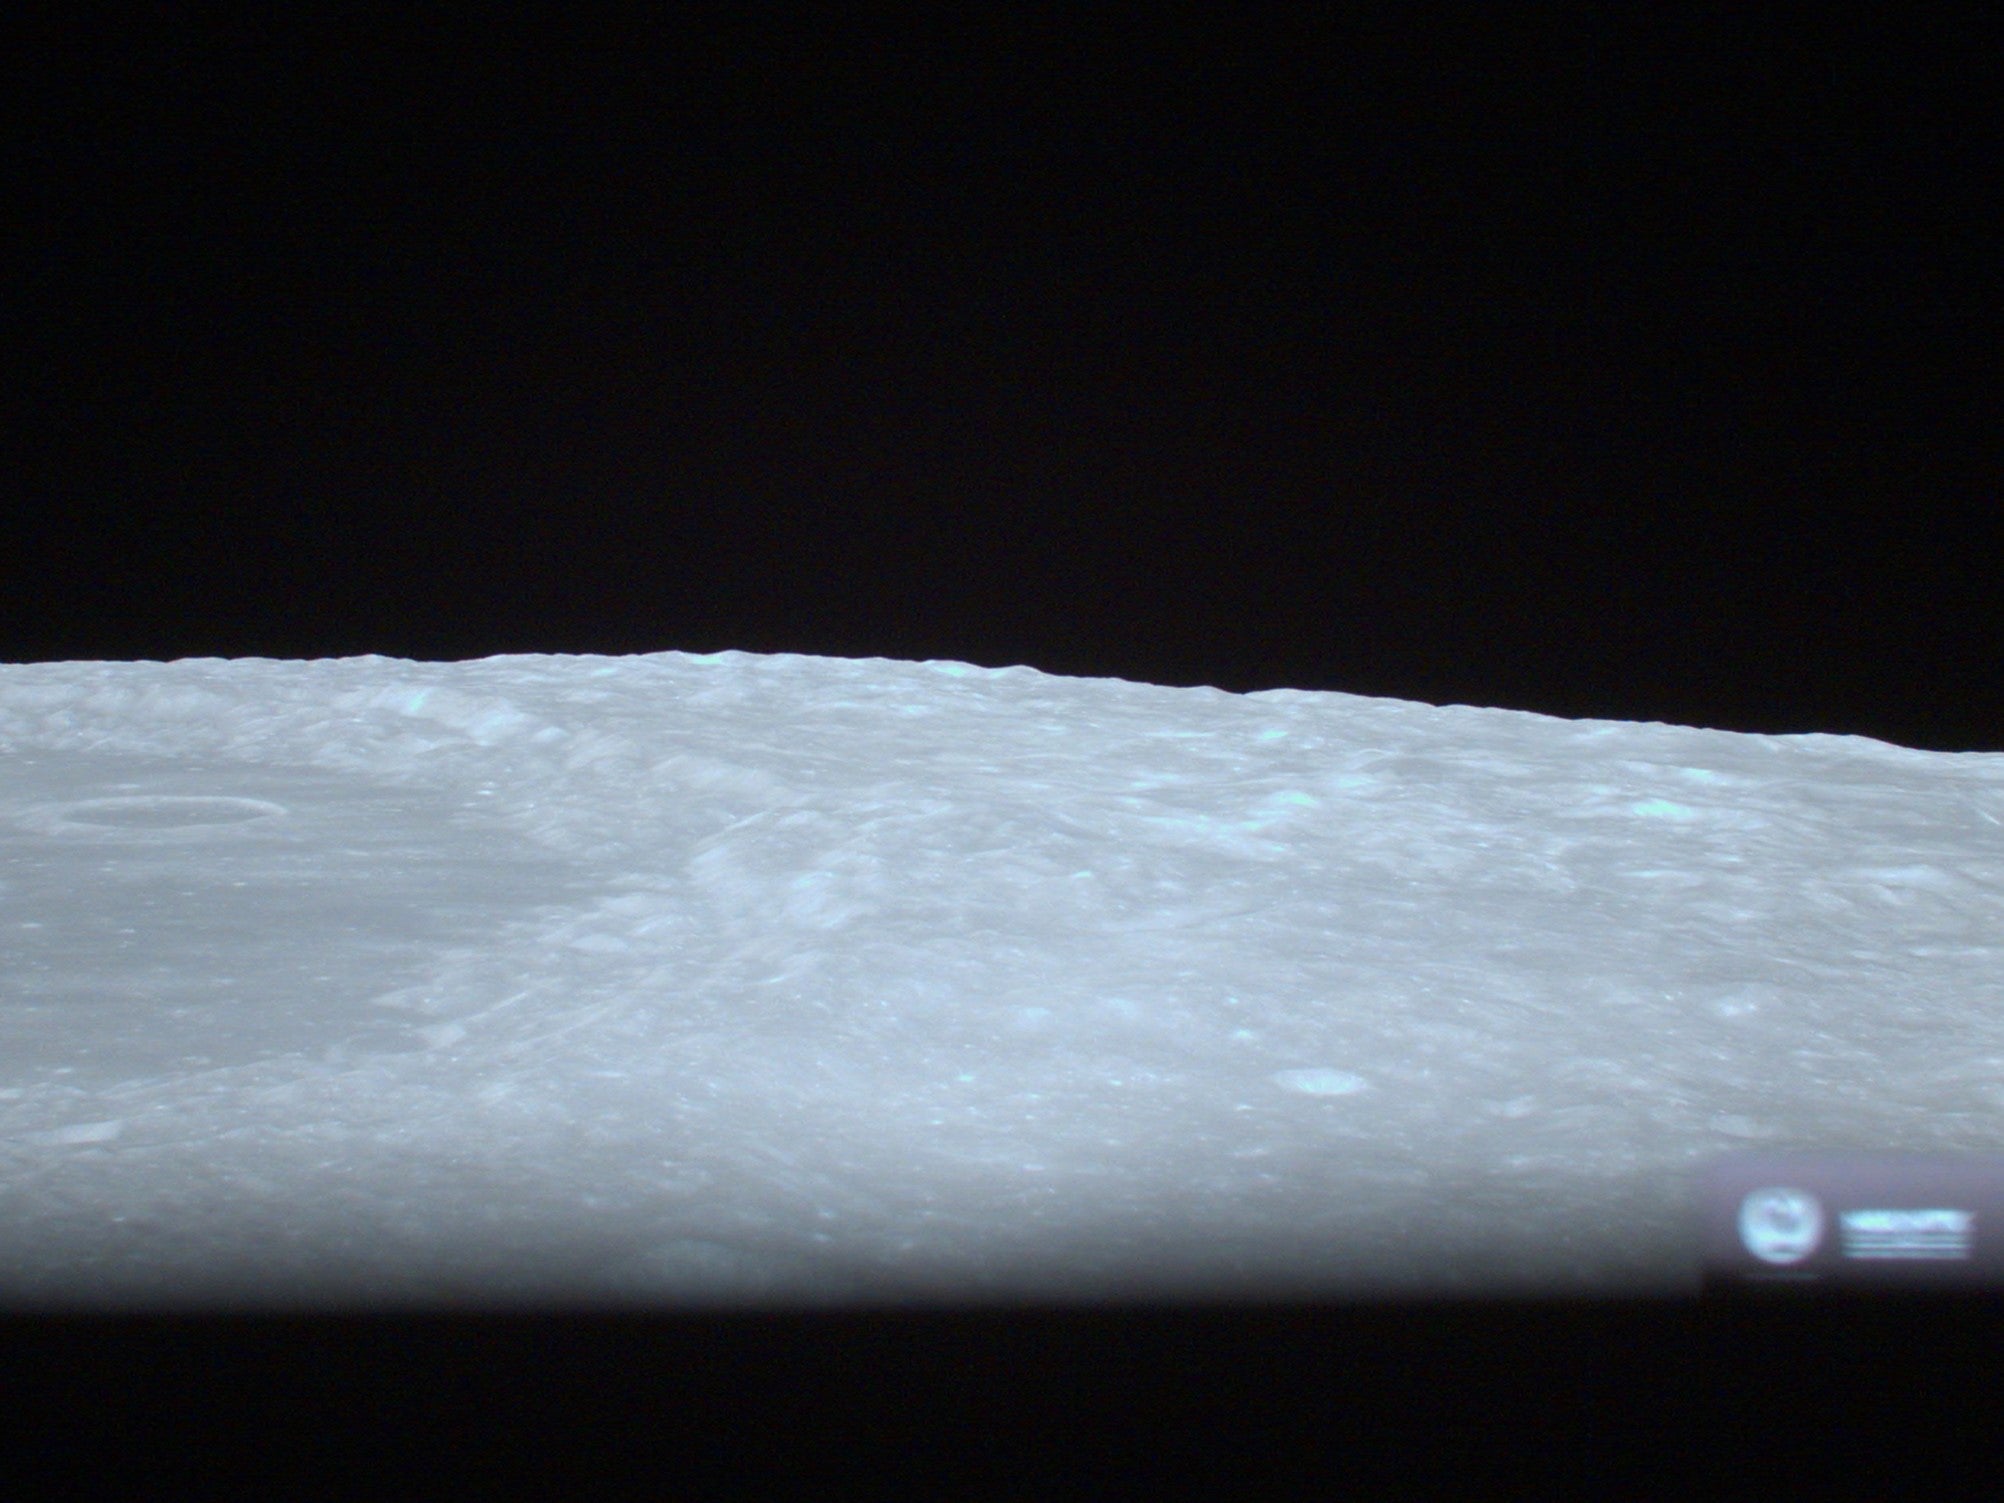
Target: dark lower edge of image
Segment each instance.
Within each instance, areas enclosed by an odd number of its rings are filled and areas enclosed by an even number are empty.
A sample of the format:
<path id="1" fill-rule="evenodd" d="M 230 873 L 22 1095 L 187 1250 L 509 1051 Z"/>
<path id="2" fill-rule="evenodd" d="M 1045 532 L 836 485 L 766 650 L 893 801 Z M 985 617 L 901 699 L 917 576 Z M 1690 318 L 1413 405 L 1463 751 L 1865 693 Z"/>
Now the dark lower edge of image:
<path id="1" fill-rule="evenodd" d="M 1795 1295 L 1759 1288 L 1680 1299 L 1420 1301 L 1347 1304 L 976 1308 L 872 1311 L 295 1313 L 282 1315 L 0 1314 L 0 1376 L 17 1435 L 39 1436 L 73 1464 L 73 1480 L 109 1470 L 199 1467 L 361 1482 L 496 1478 L 629 1476 L 701 1486 L 700 1468 L 898 1480 L 1168 1473 L 1220 1493 L 1308 1468 L 1331 1483 L 1373 1475 L 1488 1477 L 1633 1465 L 1660 1483 L 1760 1458 L 1897 1468 L 1902 1456 L 1990 1444 L 1995 1377 L 2004 1345 L 2004 1292 Z"/>

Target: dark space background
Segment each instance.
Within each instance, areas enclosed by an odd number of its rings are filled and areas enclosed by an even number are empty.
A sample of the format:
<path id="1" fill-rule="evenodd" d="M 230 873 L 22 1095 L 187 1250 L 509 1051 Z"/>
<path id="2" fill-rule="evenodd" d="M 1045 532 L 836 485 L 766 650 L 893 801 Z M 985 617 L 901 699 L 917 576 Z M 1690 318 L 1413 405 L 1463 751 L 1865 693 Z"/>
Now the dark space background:
<path id="1" fill-rule="evenodd" d="M 1397 6 L 1391 19 L 1067 32 L 1032 17 L 897 30 L 769 12 L 447 25 L 432 18 L 65 27 L 10 56 L 10 515 L 0 556 L 0 661 L 744 650 L 951 660 L 1242 691 L 1282 686 L 1753 731 L 1847 731 L 1938 750 L 1999 750 L 1996 553 L 1995 153 L 1979 48 L 1941 13 L 1773 29 L 1731 7 L 1681 7 L 1669 19 L 1559 4 L 1452 22 Z"/>
<path id="2" fill-rule="evenodd" d="M 1931 750 L 2002 750 L 1996 590 L 1997 146 L 1987 22 L 1948 6 L 1782 23 L 1740 7 L 1547 5 L 1385 15 L 1054 24 L 1034 9 L 893 28 L 777 7 L 582 9 L 553 27 L 517 11 L 279 9 L 221 19 L 73 6 L 0 48 L 6 295 L 0 661 L 725 650 L 951 660 L 1242 691 L 1281 686 L 1748 731 L 1857 733 Z M 1913 1437 L 1990 1436 L 1975 1365 L 1996 1351 L 1995 1305 L 1929 1318 L 1882 1304 L 1838 1313 L 1580 1309 L 1116 1314 L 542 1326 L 451 1319 L 286 1326 L 72 1320 L 0 1324 L 8 1392 L 96 1468 L 190 1442 L 324 1476 L 410 1443 L 432 1464 L 569 1465 L 608 1473 L 683 1437 L 663 1417 L 693 1414 L 732 1459 L 784 1452 L 959 1474 L 1006 1456 L 1032 1473 L 1156 1457 L 1183 1476 L 1275 1476 L 1299 1455 L 1478 1474 L 1649 1453 L 1652 1483 L 1702 1457 L 1898 1457 L 1899 1397 L 1930 1405 Z"/>

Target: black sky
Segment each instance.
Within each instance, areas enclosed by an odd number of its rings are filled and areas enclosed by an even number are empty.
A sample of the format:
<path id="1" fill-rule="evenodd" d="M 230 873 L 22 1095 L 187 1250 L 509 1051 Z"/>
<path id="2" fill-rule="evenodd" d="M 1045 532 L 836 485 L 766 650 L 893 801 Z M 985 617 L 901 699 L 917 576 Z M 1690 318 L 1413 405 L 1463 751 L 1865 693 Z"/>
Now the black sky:
<path id="1" fill-rule="evenodd" d="M 1997 716 L 1996 467 L 1995 128 L 1983 103 L 1981 49 L 1909 17 L 1783 33 L 1731 8 L 1681 7 L 1677 23 L 1557 5 L 1524 19 L 1250 32 L 1083 38 L 1020 19 L 951 35 L 738 21 L 435 33 L 420 23 L 50 36 L 12 59 L 14 497 L 0 603 L 0 659 L 749 650 L 963 660 L 1241 690 L 1288 686 L 1746 730 L 1855 732 L 1937 749 L 2004 749 Z"/>

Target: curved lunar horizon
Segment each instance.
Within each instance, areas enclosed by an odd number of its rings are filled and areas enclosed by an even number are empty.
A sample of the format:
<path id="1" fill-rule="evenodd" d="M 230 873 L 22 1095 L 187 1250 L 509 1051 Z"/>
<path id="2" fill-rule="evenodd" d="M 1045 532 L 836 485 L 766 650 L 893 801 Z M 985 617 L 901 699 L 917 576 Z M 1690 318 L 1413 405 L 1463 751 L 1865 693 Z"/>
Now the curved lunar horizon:
<path id="1" fill-rule="evenodd" d="M 948 663 L 668 652 L 639 656 L 0 665 L 0 1303 L 31 1304 L 573 1302 L 647 1306 L 1687 1291 L 1699 1275 L 1692 1178 L 1724 1154 L 1995 1152 L 2004 1097 L 2004 755 L 1919 752 L 1851 736 L 1756 735 L 1293 691 L 1241 695 Z"/>

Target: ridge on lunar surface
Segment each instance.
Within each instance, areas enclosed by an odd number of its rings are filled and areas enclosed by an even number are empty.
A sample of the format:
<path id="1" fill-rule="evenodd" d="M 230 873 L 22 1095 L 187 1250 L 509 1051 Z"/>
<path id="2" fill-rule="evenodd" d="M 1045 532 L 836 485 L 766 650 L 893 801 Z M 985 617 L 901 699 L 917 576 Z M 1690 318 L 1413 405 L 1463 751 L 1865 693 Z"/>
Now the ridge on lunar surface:
<path id="1" fill-rule="evenodd" d="M 1996 1152 L 2004 1105 L 2004 755 L 1918 752 L 1856 737 L 1752 735 L 1284 690 L 1242 695 L 941 663 L 673 652 L 639 656 L 0 665 L 0 1299 L 15 1304 L 532 1301 L 765 1304 L 1439 1292 L 1678 1292 L 1695 1279 L 1687 1185 L 1701 1164 L 1736 1149 Z"/>

